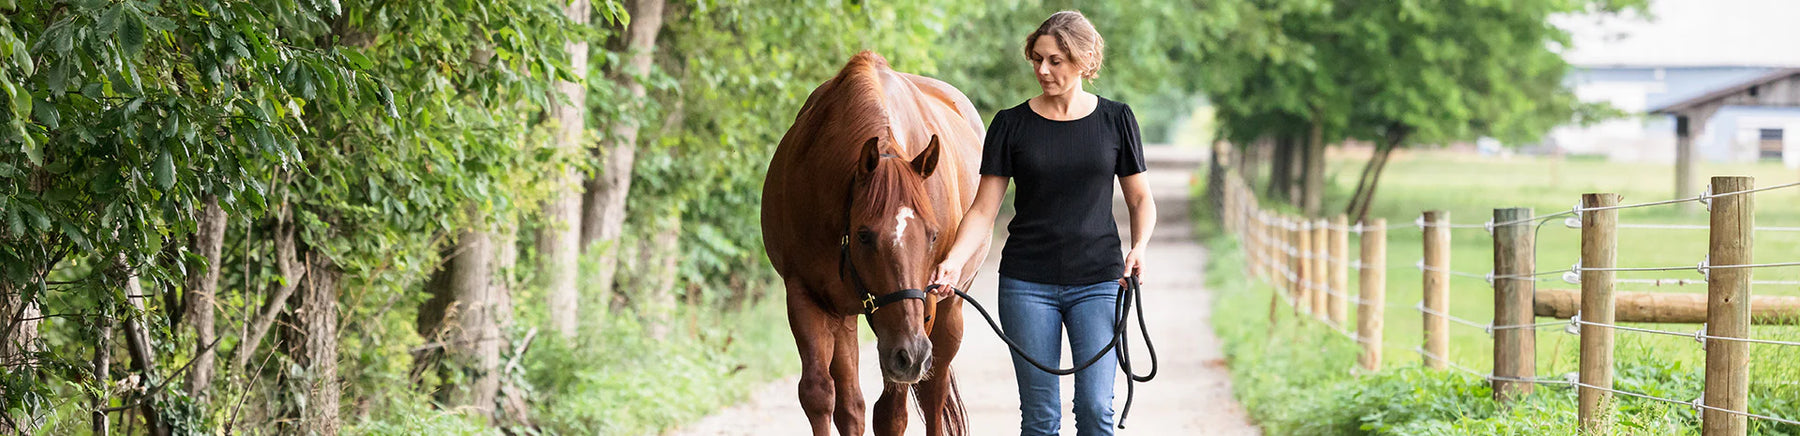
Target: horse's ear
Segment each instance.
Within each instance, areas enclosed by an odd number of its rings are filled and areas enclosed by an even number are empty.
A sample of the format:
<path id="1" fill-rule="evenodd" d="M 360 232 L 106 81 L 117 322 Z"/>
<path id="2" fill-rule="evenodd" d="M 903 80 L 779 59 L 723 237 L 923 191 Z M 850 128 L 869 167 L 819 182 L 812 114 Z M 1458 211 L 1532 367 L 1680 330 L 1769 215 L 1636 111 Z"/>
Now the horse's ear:
<path id="1" fill-rule="evenodd" d="M 874 172 L 881 157 L 881 153 L 879 149 L 879 137 L 872 137 L 867 140 L 863 146 L 861 163 L 862 163 L 861 169 L 865 174 Z"/>
<path id="2" fill-rule="evenodd" d="M 938 136 L 933 134 L 926 148 L 911 161 L 911 165 L 914 171 L 923 178 L 929 178 L 937 167 L 941 148 Z"/>

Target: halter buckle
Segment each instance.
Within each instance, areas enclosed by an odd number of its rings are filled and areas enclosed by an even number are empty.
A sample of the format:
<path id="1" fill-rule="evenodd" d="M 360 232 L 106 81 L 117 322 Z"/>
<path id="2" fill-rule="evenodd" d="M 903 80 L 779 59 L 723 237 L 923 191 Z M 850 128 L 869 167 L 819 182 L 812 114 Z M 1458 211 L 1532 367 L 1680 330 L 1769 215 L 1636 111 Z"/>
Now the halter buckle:
<path id="1" fill-rule="evenodd" d="M 875 303 L 875 297 L 871 294 L 865 293 L 864 299 L 862 301 L 863 308 L 865 314 L 873 314 L 879 308 Z"/>

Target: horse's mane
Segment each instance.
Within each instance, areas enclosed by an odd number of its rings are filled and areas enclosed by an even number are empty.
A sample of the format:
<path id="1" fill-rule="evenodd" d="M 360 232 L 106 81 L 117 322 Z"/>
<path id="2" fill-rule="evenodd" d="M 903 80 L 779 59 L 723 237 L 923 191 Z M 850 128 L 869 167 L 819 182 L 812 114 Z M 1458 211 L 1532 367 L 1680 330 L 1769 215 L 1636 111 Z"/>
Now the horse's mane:
<path id="1" fill-rule="evenodd" d="M 864 50 L 852 58 L 834 79 L 834 90 L 823 95 L 816 105 L 826 111 L 829 122 L 854 120 L 853 127 L 842 129 L 823 129 L 828 133 L 814 143 L 835 150 L 835 154 L 845 157 L 846 170 L 854 172 L 861 163 L 862 146 L 868 138 L 879 137 L 881 152 L 905 156 L 920 151 L 922 147 L 901 151 L 894 142 L 897 138 L 884 84 L 884 73 L 890 71 L 889 63 L 878 54 Z M 931 216 L 929 194 L 921 183 L 909 183 L 902 175 L 911 172 L 905 160 L 883 158 L 869 175 L 867 190 L 856 194 L 865 197 L 869 205 L 888 205 L 912 199 L 923 199 L 911 202 L 924 209 L 914 211 L 921 217 Z M 882 208 L 863 208 L 852 212 L 858 221 L 877 220 Z"/>

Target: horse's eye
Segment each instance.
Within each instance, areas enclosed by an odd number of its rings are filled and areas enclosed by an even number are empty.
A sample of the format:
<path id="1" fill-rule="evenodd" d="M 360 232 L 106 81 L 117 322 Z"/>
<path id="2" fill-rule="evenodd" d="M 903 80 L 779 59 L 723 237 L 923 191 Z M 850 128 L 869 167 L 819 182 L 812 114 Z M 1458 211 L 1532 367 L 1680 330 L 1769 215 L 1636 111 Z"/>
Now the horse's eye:
<path id="1" fill-rule="evenodd" d="M 872 245 L 874 242 L 875 236 L 873 232 L 867 230 L 863 230 L 858 232 L 858 236 L 859 242 L 865 245 Z"/>
<path id="2" fill-rule="evenodd" d="M 938 231 L 929 231 L 928 235 L 930 242 L 935 244 L 938 239 Z"/>

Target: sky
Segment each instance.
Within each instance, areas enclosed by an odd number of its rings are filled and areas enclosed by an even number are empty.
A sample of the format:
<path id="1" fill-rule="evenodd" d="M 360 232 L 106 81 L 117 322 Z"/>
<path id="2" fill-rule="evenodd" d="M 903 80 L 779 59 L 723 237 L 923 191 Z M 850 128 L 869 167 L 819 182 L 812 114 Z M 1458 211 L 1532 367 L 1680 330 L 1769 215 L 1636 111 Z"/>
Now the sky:
<path id="1" fill-rule="evenodd" d="M 1652 0 L 1650 21 L 1631 13 L 1621 17 L 1572 16 L 1556 17 L 1552 22 L 1570 32 L 1574 48 L 1564 52 L 1564 59 L 1577 66 L 1710 66 L 1714 65 L 1800 67 L 1800 0 Z"/>

